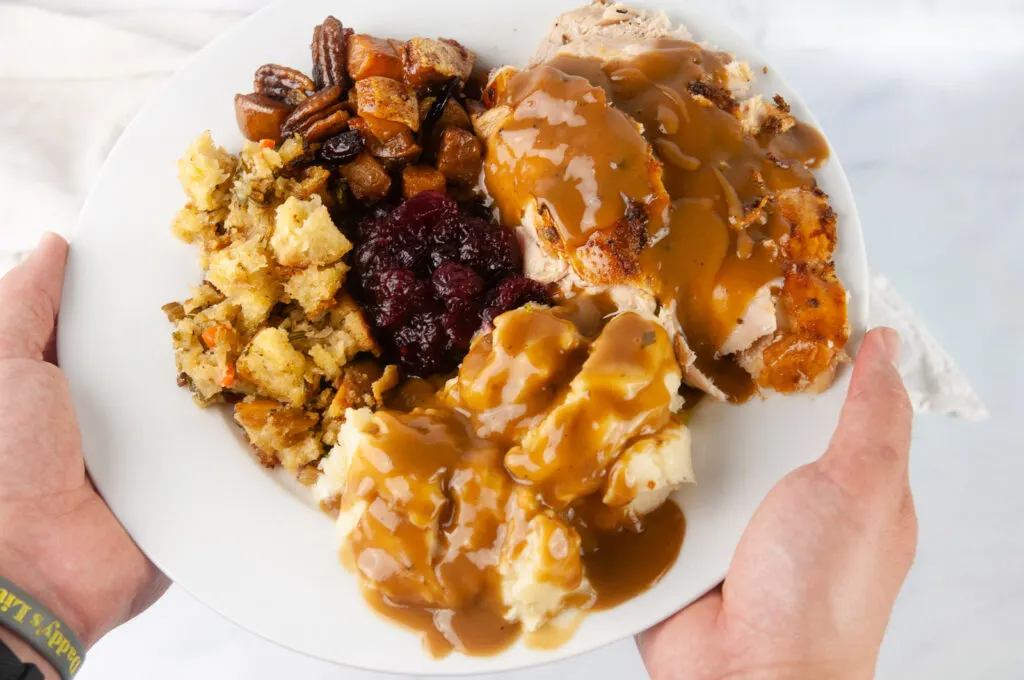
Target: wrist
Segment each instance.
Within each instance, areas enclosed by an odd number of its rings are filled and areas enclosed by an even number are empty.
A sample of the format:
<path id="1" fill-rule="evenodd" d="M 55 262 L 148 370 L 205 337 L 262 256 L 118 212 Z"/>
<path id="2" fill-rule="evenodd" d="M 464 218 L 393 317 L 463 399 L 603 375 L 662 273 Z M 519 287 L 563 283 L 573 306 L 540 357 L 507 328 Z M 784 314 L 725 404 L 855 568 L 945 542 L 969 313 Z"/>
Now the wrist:
<path id="1" fill-rule="evenodd" d="M 30 645 L 23 640 L 20 636 L 0 625 L 0 641 L 24 663 L 35 665 L 43 675 L 46 680 L 61 680 L 59 673 L 51 664 Z"/>
<path id="2" fill-rule="evenodd" d="M 53 615 L 75 634 L 86 648 L 90 647 L 101 635 L 87 617 L 88 612 L 74 606 L 58 584 L 71 582 L 78 577 L 79 565 L 69 562 L 57 542 L 49 538 L 52 534 L 46 530 L 51 528 L 45 519 L 36 518 L 22 508 L 0 505 L 0 578 L 9 580 Z"/>
<path id="3" fill-rule="evenodd" d="M 44 608 L 66 628 L 78 638 L 86 648 L 92 645 L 96 640 L 91 636 L 96 633 L 83 616 L 67 603 L 62 594 L 45 578 L 43 566 L 26 556 L 22 557 L 16 549 L 12 549 L 0 540 L 0 550 L 5 554 L 0 560 L 0 579 L 6 579 L 22 590 Z M 0 617 L 0 626 L 4 626 L 4 620 Z"/>
<path id="4" fill-rule="evenodd" d="M 66 680 L 74 677 L 83 662 L 85 648 L 70 625 L 18 584 L 0 575 L 0 629 L 4 634 L 3 639 L 22 661 L 33 663 L 41 670 L 46 670 L 42 661 Z"/>

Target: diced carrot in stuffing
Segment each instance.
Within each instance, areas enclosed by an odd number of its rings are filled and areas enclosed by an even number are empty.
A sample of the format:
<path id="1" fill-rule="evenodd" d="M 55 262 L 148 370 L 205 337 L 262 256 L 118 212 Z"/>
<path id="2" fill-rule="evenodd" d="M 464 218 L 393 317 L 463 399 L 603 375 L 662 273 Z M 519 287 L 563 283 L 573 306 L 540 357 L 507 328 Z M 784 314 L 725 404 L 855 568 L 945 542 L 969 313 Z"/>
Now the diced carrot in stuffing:
<path id="1" fill-rule="evenodd" d="M 228 363 L 225 367 L 224 373 L 219 383 L 222 387 L 230 388 L 234 385 L 236 374 L 235 368 L 233 363 Z"/>
<path id="2" fill-rule="evenodd" d="M 376 201 L 386 196 L 391 186 L 391 178 L 381 164 L 368 153 L 364 152 L 357 157 L 353 162 L 341 166 L 339 170 L 347 182 L 350 189 L 357 199 L 367 201 Z"/>
<path id="3" fill-rule="evenodd" d="M 445 192 L 446 178 L 439 170 L 426 166 L 407 166 L 402 171 L 403 193 L 404 198 L 411 198 L 425 191 L 432 191 Z"/>
<path id="4" fill-rule="evenodd" d="M 455 78 L 465 82 L 471 74 L 475 60 L 475 55 L 454 40 L 437 40 L 425 38 L 413 38 L 406 45 L 402 55 L 405 81 L 412 87 L 421 92 L 432 85 Z"/>
<path id="5" fill-rule="evenodd" d="M 398 51 L 404 46 L 402 42 L 383 39 L 365 34 L 356 34 L 349 37 L 347 41 L 347 70 L 354 82 L 369 77 L 380 76 L 400 80 L 403 76 L 402 61 Z"/>
<path id="6" fill-rule="evenodd" d="M 275 140 L 271 139 L 262 139 L 260 142 L 260 147 L 266 149 L 273 149 L 276 145 Z"/>
<path id="7" fill-rule="evenodd" d="M 370 116 L 404 124 L 414 132 L 419 130 L 420 121 L 416 93 L 409 87 L 400 81 L 384 77 L 369 77 L 357 82 L 355 88 L 357 109 L 360 116 Z"/>
<path id="8" fill-rule="evenodd" d="M 228 326 L 222 325 L 213 325 L 204 330 L 201 337 L 204 343 L 208 348 L 213 349 L 227 338 L 227 334 L 232 330 Z"/>
<path id="9" fill-rule="evenodd" d="M 477 181 L 482 168 L 482 146 L 480 140 L 471 132 L 458 128 L 447 128 L 442 135 L 437 162 L 437 169 L 453 184 L 465 186 L 472 185 Z"/>

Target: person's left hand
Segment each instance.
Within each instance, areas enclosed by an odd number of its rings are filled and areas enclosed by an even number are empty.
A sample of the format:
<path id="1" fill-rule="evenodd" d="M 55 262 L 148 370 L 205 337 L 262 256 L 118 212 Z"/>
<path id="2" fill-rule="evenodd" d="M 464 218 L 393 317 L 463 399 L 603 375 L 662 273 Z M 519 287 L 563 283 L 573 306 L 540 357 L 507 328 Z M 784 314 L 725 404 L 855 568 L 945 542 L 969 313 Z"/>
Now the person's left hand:
<path id="1" fill-rule="evenodd" d="M 133 542 L 92 485 L 84 467 L 81 440 L 68 384 L 58 367 L 54 335 L 69 245 L 61 238 L 50 233 L 28 260 L 0 280 L 0 574 L 24 589 L 71 627 L 87 648 L 113 628 L 144 610 L 165 591 L 169 583 Z"/>

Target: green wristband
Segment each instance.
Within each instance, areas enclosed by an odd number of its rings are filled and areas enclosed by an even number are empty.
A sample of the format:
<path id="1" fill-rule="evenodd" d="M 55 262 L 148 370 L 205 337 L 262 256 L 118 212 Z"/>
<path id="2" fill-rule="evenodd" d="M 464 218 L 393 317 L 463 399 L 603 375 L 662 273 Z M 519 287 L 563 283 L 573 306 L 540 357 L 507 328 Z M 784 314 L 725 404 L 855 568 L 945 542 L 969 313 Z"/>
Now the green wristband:
<path id="1" fill-rule="evenodd" d="M 42 655 L 58 672 L 64 680 L 71 680 L 78 671 L 84 658 L 84 649 L 75 633 L 65 624 L 21 589 L 0 575 L 0 625 L 15 633 Z"/>

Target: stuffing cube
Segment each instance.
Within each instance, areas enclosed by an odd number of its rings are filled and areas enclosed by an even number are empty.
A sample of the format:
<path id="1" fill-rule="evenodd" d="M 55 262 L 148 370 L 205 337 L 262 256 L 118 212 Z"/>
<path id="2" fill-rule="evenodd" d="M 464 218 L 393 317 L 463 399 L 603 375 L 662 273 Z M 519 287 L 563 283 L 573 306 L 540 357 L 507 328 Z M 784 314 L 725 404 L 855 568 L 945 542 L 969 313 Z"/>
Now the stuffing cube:
<path id="1" fill-rule="evenodd" d="M 350 363 L 342 369 L 341 376 L 337 381 L 338 388 L 325 414 L 327 418 L 340 419 L 347 409 L 378 406 L 374 394 L 374 386 L 383 376 L 383 371 L 376 361 L 369 359 Z"/>
<path id="2" fill-rule="evenodd" d="M 284 287 L 284 292 L 299 304 L 309 319 L 316 319 L 334 304 L 335 298 L 343 283 L 348 269 L 347 265 L 341 262 L 328 267 L 320 267 L 312 266 L 300 271 L 291 277 Z"/>
<path id="3" fill-rule="evenodd" d="M 285 469 L 292 474 L 298 473 L 300 467 L 319 460 L 324 455 L 324 447 L 316 436 L 309 436 L 298 444 L 281 450 L 278 454 L 278 458 Z"/>
<path id="4" fill-rule="evenodd" d="M 211 211 L 226 207 L 229 201 L 229 184 L 236 165 L 235 159 L 223 148 L 215 145 L 209 131 L 206 131 L 189 146 L 184 157 L 178 163 L 180 181 L 193 207 L 199 210 Z"/>
<path id="5" fill-rule="evenodd" d="M 297 408 L 289 407 L 272 400 L 250 398 L 235 405 L 234 417 L 237 423 L 242 427 L 264 466 L 273 467 L 278 461 L 285 462 L 281 454 L 289 450 L 296 454 L 311 439 L 315 440 L 314 428 L 318 421 L 317 416 Z"/>
<path id="6" fill-rule="evenodd" d="M 424 191 L 430 191 L 445 192 L 446 178 L 439 170 L 426 166 L 407 166 L 402 171 L 403 195 L 407 199 L 413 197 Z"/>
<path id="7" fill-rule="evenodd" d="M 306 386 L 304 376 L 307 366 L 306 358 L 290 344 L 288 335 L 284 330 L 277 328 L 265 328 L 256 335 L 237 362 L 238 373 L 267 395 L 281 402 L 294 406 L 301 406 L 306 400 Z"/>
<path id="8" fill-rule="evenodd" d="M 442 135 L 437 162 L 437 167 L 450 183 L 461 186 L 471 186 L 477 182 L 483 165 L 482 156 L 483 149 L 479 138 L 473 133 L 463 129 L 451 127 L 446 129 Z"/>
<path id="9" fill-rule="evenodd" d="M 311 347 L 310 355 L 317 367 L 332 381 L 340 378 L 343 367 L 357 355 L 363 352 L 379 353 L 379 347 L 373 339 L 370 328 L 361 310 L 355 302 L 346 294 L 330 312 L 330 326 L 334 329 L 329 336 Z"/>
<path id="10" fill-rule="evenodd" d="M 209 254 L 206 280 L 230 301 L 239 306 L 247 328 L 253 329 L 264 321 L 280 297 L 280 288 L 270 271 L 270 261 L 260 242 L 256 240 L 248 240 L 234 243 L 228 247 Z"/>
<path id="11" fill-rule="evenodd" d="M 405 124 L 414 132 L 420 130 L 419 109 L 415 91 L 401 81 L 390 78 L 375 76 L 358 81 L 355 85 L 357 111 L 360 116 L 371 116 L 386 120 Z"/>
<path id="12" fill-rule="evenodd" d="M 412 87 L 421 92 L 435 84 L 456 78 L 464 82 L 470 77 L 475 61 L 475 54 L 465 48 L 454 40 L 438 40 L 426 38 L 413 38 L 406 45 L 402 53 L 402 59 L 405 81 Z"/>
<path id="13" fill-rule="evenodd" d="M 385 77 L 401 81 L 403 74 L 402 62 L 399 52 L 403 45 L 397 41 L 378 38 L 367 34 L 356 34 L 349 37 L 347 41 L 347 71 L 354 82 L 370 77 Z"/>
<path id="14" fill-rule="evenodd" d="M 353 194 L 357 199 L 369 202 L 375 202 L 385 197 L 390 190 L 392 181 L 390 176 L 381 164 L 368 153 L 363 152 L 353 162 L 341 166 L 339 171 L 346 180 Z"/>
<path id="15" fill-rule="evenodd" d="M 285 266 L 294 267 L 324 266 L 338 262 L 353 246 L 334 224 L 328 211 L 319 195 L 314 195 L 309 201 L 303 201 L 293 196 L 288 198 L 277 210 L 274 231 L 270 244 L 279 263 Z"/>
<path id="16" fill-rule="evenodd" d="M 217 237 L 218 226 L 222 224 L 227 217 L 228 213 L 225 209 L 210 211 L 198 210 L 191 205 L 183 208 L 177 213 L 172 224 L 172 234 L 180 240 L 186 243 L 202 245 L 205 243 L 214 241 Z"/>

